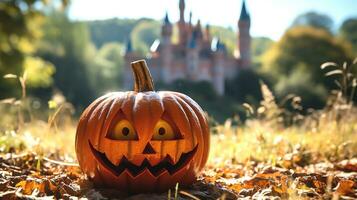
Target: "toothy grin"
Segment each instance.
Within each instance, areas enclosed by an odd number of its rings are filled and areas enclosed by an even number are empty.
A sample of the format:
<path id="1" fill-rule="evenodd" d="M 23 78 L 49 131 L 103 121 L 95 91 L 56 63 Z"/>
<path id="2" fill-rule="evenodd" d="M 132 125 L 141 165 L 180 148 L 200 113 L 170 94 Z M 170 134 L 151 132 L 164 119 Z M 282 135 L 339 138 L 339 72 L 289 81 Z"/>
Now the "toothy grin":
<path id="1" fill-rule="evenodd" d="M 170 175 L 174 174 L 189 163 L 193 158 L 197 150 L 198 144 L 190 151 L 186 153 L 182 153 L 179 160 L 174 164 L 170 156 L 168 155 L 164 158 L 157 164 L 152 166 L 146 157 L 139 167 L 132 163 L 124 156 L 121 159 L 118 165 L 114 165 L 107 157 L 104 152 L 102 153 L 94 148 L 89 140 L 89 145 L 91 150 L 93 154 L 100 163 L 118 177 L 125 169 L 134 177 L 138 175 L 142 172 L 147 169 L 150 173 L 156 177 L 165 171 L 169 172 Z"/>

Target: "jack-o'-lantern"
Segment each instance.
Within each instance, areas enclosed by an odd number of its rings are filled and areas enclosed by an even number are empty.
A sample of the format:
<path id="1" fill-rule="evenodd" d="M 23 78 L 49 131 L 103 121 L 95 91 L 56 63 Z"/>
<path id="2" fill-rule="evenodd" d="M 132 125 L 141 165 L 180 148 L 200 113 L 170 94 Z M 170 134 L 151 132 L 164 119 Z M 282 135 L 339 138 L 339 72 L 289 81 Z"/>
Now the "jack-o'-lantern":
<path id="1" fill-rule="evenodd" d="M 82 170 L 96 186 L 117 188 L 119 190 L 133 193 L 144 192 L 166 191 L 177 183 L 181 186 L 187 186 L 195 181 L 198 173 L 204 166 L 208 158 L 209 144 L 209 128 L 205 114 L 197 103 L 187 96 L 181 93 L 168 91 L 155 92 L 153 82 L 148 68 L 144 60 L 139 60 L 131 64 L 135 81 L 133 91 L 110 93 L 99 98 L 86 108 L 80 118 L 76 135 L 76 152 L 78 161 Z"/>

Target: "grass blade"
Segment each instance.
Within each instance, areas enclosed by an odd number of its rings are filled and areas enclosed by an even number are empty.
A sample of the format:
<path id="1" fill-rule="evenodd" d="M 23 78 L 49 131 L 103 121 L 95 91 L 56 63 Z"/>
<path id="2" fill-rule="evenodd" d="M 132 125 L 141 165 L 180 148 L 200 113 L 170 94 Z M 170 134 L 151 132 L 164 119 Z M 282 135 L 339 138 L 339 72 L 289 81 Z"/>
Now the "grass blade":
<path id="1" fill-rule="evenodd" d="M 328 67 L 337 67 L 338 65 L 336 63 L 332 62 L 328 62 L 324 63 L 321 65 L 321 69 L 324 69 Z"/>

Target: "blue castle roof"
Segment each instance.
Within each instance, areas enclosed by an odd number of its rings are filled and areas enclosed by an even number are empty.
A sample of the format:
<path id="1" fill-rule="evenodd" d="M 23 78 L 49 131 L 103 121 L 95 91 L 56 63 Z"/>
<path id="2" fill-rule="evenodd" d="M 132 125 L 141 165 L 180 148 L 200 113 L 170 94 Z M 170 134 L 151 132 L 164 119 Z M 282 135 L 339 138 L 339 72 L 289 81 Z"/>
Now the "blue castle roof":
<path id="1" fill-rule="evenodd" d="M 168 12 L 166 12 L 164 20 L 164 24 L 170 24 L 170 21 L 168 16 Z"/>
<path id="2" fill-rule="evenodd" d="M 240 16 L 239 20 L 250 20 L 250 17 L 248 12 L 247 11 L 245 3 L 245 0 L 243 0 L 243 2 Z"/>

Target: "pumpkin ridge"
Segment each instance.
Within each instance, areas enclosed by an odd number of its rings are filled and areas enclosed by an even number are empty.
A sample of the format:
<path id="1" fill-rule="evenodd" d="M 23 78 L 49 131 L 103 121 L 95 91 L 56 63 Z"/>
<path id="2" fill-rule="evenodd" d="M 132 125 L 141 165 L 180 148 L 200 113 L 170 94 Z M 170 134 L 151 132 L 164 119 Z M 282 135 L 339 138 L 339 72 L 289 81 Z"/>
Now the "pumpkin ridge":
<path id="1" fill-rule="evenodd" d="M 191 119 L 189 120 L 190 128 L 190 132 L 192 136 L 193 142 L 193 147 L 194 147 L 197 141 L 196 142 L 197 137 L 196 139 L 194 132 L 193 131 L 194 127 L 192 126 L 191 117 L 187 114 L 186 113 L 190 113 L 192 116 L 197 117 L 196 115 L 197 114 L 191 111 L 193 111 L 187 103 L 186 105 L 183 101 L 182 103 L 182 99 L 181 99 L 175 95 L 171 95 L 175 98 L 176 101 L 181 107 L 185 112 L 185 113 L 187 116 L 187 118 Z M 190 112 L 187 112 L 187 108 L 188 110 Z"/>
<path id="2" fill-rule="evenodd" d="M 209 131 L 207 119 L 203 116 L 205 115 L 204 112 L 200 106 L 188 96 L 178 92 L 172 92 L 174 93 L 178 96 L 184 101 L 188 104 L 190 105 L 190 106 L 194 111 L 200 122 L 200 124 L 202 128 L 202 136 L 204 140 L 203 145 L 204 143 L 204 149 L 209 149 L 210 145 L 209 143 L 210 137 L 210 133 Z M 202 159 L 201 166 L 202 169 L 208 159 L 209 154 L 209 150 L 204 156 Z"/>
<path id="3" fill-rule="evenodd" d="M 77 128 L 76 132 L 78 133 L 86 132 L 86 127 L 88 123 L 88 116 L 90 116 L 98 104 L 99 104 L 103 101 L 105 97 L 98 99 L 94 102 L 86 109 L 85 110 L 82 114 L 78 123 L 80 125 Z M 77 148 L 78 139 L 80 136 L 80 134 L 76 134 L 75 143 L 75 149 L 77 150 L 78 146 Z M 84 130 L 82 131 L 78 131 L 83 128 Z"/>
<path id="4" fill-rule="evenodd" d="M 172 99 L 171 103 L 166 105 L 171 105 L 166 107 L 171 108 L 169 109 L 175 108 L 176 110 L 170 112 L 178 113 L 175 117 L 175 114 L 173 117 L 172 113 L 168 113 L 170 117 L 174 119 L 177 118 L 177 115 L 181 115 L 182 121 L 183 124 L 184 122 L 184 125 L 180 123 L 177 123 L 176 120 L 174 121 L 181 134 L 186 141 L 191 141 L 190 142 L 190 147 L 191 149 L 194 148 L 194 145 L 192 141 L 188 139 L 189 137 L 188 133 L 189 134 L 191 134 L 191 138 L 193 136 L 190 130 L 191 130 L 191 126 L 190 121 L 183 107 L 179 104 L 174 95 L 170 92 L 164 92 L 166 95 L 166 97 Z M 176 143 L 176 150 L 177 148 L 176 155 L 176 159 L 181 156 L 181 152 L 179 150 L 181 149 L 182 143 L 178 141 Z M 186 142 L 183 148 L 187 148 L 187 142 Z"/>
<path id="5" fill-rule="evenodd" d="M 113 96 L 111 96 L 105 101 L 104 102 L 102 107 L 101 105 L 102 110 L 101 108 L 100 113 L 98 117 L 98 121 L 101 123 L 97 123 L 97 129 L 99 133 L 101 133 L 106 124 L 106 120 L 108 111 L 109 110 L 111 105 L 115 99 Z M 102 139 L 102 137 L 100 137 L 100 134 L 98 134 L 99 136 L 97 140 L 97 145 L 99 149 L 102 149 L 101 145 Z"/>
<path id="6" fill-rule="evenodd" d="M 187 114 L 188 112 L 188 117 L 190 118 L 191 132 L 193 140 L 193 144 L 201 144 L 204 146 L 198 150 L 198 153 L 201 155 L 199 156 L 198 156 L 200 163 L 202 162 L 204 151 L 206 145 L 204 142 L 203 136 L 203 132 L 201 124 L 197 115 L 193 108 L 180 97 L 179 96 L 175 96 L 176 99 L 179 103 L 184 109 Z M 196 125 L 197 127 L 194 126 Z"/>

